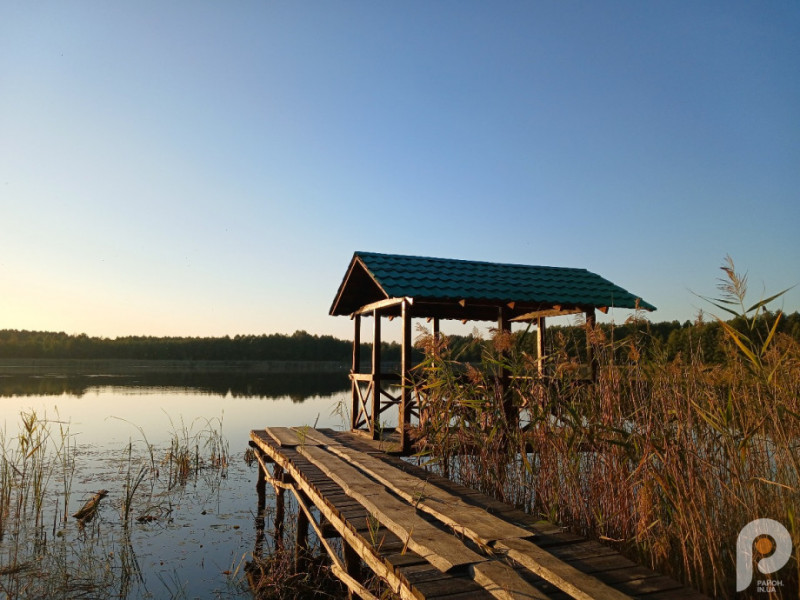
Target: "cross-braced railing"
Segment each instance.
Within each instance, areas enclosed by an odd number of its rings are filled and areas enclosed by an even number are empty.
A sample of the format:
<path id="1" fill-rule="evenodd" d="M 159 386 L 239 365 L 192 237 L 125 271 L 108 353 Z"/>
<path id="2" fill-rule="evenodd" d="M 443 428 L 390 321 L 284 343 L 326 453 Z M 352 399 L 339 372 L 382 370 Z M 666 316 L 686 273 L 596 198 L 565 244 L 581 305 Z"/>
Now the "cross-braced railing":
<path id="1" fill-rule="evenodd" d="M 377 377 L 372 373 L 350 373 L 352 398 L 351 407 L 351 430 L 357 430 L 368 431 L 374 439 L 379 439 L 382 432 L 387 428 L 383 425 L 382 416 L 386 411 L 396 407 L 399 411 L 397 425 L 400 430 L 408 427 L 410 418 L 419 419 L 419 414 L 416 397 L 412 390 L 407 390 L 405 404 L 404 408 L 402 376 L 395 374 L 382 373 Z M 404 418 L 402 411 L 405 409 L 408 418 Z M 396 391 L 390 388 L 395 387 Z"/>

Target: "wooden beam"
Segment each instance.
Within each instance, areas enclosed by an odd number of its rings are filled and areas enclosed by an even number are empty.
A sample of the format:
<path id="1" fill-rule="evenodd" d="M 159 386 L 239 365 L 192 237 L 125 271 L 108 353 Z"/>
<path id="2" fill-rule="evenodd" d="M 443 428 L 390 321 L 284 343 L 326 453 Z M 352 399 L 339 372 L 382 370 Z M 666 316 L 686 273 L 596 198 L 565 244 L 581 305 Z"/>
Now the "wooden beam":
<path id="1" fill-rule="evenodd" d="M 370 303 L 361 307 L 352 313 L 353 316 L 371 313 L 384 309 L 399 306 L 404 302 L 408 302 L 409 304 L 413 304 L 413 298 L 407 297 L 401 297 L 399 298 L 390 298 Z"/>
<path id="2" fill-rule="evenodd" d="M 525 538 L 533 536 L 531 532 L 489 513 L 484 509 L 467 503 L 461 498 L 429 482 L 407 473 L 375 457 L 340 444 L 335 440 L 314 429 L 309 435 L 316 442 L 325 446 L 328 451 L 340 457 L 383 485 L 416 508 L 431 515 L 458 533 L 471 539 L 481 546 L 487 546 L 492 542 L 506 538 Z"/>
<path id="3" fill-rule="evenodd" d="M 284 519 L 285 515 L 285 489 L 281 487 L 276 487 L 275 492 L 274 534 L 277 548 L 283 548 Z M 283 466 L 276 462 L 273 468 L 273 479 L 280 480 L 282 479 L 284 472 Z"/>
<path id="4" fill-rule="evenodd" d="M 360 373 L 361 357 L 361 315 L 355 315 L 354 320 L 354 338 L 352 354 L 352 360 L 351 373 Z"/>
<path id="5" fill-rule="evenodd" d="M 285 427 L 268 427 L 264 429 L 270 437 L 279 445 L 277 446 L 292 448 L 306 444 L 321 445 L 313 436 L 314 429 L 307 427 L 297 427 L 293 428 Z"/>
<path id="6" fill-rule="evenodd" d="M 346 542 L 344 545 L 345 564 L 344 565 L 336 552 L 325 538 L 325 533 L 317 522 L 308 505 L 310 504 L 308 496 L 300 490 L 293 488 L 294 493 L 299 507 L 314 530 L 321 545 L 325 548 L 332 562 L 331 570 L 348 588 L 350 592 L 365 600 L 379 600 L 371 592 L 358 582 L 358 577 L 351 572 L 352 565 L 348 565 L 347 559 L 355 554 L 357 560 L 358 556 Z"/>
<path id="7" fill-rule="evenodd" d="M 596 325 L 596 316 L 594 307 L 586 308 L 586 332 L 587 354 L 588 362 L 590 366 L 591 378 L 593 382 L 597 380 L 597 372 L 598 368 L 597 357 L 595 356 L 593 344 L 592 340 L 593 336 L 593 331 Z"/>
<path id="8" fill-rule="evenodd" d="M 354 315 L 354 340 L 352 354 L 352 359 L 351 374 L 360 374 L 361 358 L 361 315 Z M 351 429 L 356 429 L 358 420 L 357 417 L 359 408 L 359 397 L 360 393 L 357 380 L 351 378 L 351 412 L 350 416 L 351 422 Z"/>
<path id="9" fill-rule="evenodd" d="M 393 566 L 378 555 L 373 547 L 363 540 L 360 536 L 325 499 L 323 495 L 304 479 L 301 472 L 289 460 L 268 444 L 256 439 L 259 448 L 271 457 L 275 463 L 285 469 L 295 479 L 297 487 L 306 493 L 319 510 L 321 515 L 329 521 L 341 536 L 345 543 L 349 544 L 361 557 L 368 566 L 386 582 L 393 592 L 399 595 L 402 600 L 419 600 L 407 583 L 396 574 Z"/>
<path id="10" fill-rule="evenodd" d="M 511 394 L 507 394 L 510 382 L 510 372 L 506 367 L 502 367 L 500 375 L 500 391 L 503 402 L 503 410 L 509 427 L 513 428 L 520 417 L 513 405 L 513 398 Z M 502 305 L 498 311 L 498 328 L 502 334 L 511 334 L 511 323 L 508 317 L 508 308 Z"/>
<path id="11" fill-rule="evenodd" d="M 545 372 L 544 363 L 544 359 L 546 355 L 545 340 L 546 326 L 545 321 L 545 317 L 541 317 L 537 319 L 537 360 L 538 372 L 540 376 L 544 376 Z"/>
<path id="12" fill-rule="evenodd" d="M 372 382 L 373 387 L 371 401 L 371 413 L 368 417 L 369 421 L 369 428 L 374 440 L 380 437 L 379 419 L 381 378 L 381 318 L 377 308 L 373 312 L 374 320 L 374 329 L 372 355 Z"/>
<path id="13" fill-rule="evenodd" d="M 497 561 L 491 561 L 470 566 L 471 574 L 476 583 L 482 586 L 493 596 L 501 600 L 518 600 L 522 599 L 541 600 L 549 600 L 550 596 L 532 586 L 507 564 Z"/>
<path id="14" fill-rule="evenodd" d="M 414 507 L 407 504 L 370 480 L 356 469 L 339 458 L 317 446 L 298 447 L 299 452 L 342 488 L 346 494 L 359 502 L 385 526 L 407 544 L 408 548 L 422 557 L 442 572 L 446 572 L 455 567 L 468 565 L 486 560 L 448 533 L 440 530 L 418 515 Z"/>
<path id="15" fill-rule="evenodd" d="M 631 600 L 630 596 L 612 588 L 591 575 L 582 572 L 546 551 L 530 541 L 518 539 L 501 540 L 494 544 L 494 548 L 506 552 L 507 556 L 547 581 L 576 600 Z"/>
<path id="16" fill-rule="evenodd" d="M 310 519 L 308 514 L 301 509 L 297 514 L 295 522 L 295 534 L 294 563 L 295 573 L 301 573 L 305 572 L 310 558 L 308 546 L 308 531 Z M 299 504 L 303 502 L 304 493 L 293 488 L 294 492 Z"/>
<path id="17" fill-rule="evenodd" d="M 512 318 L 511 322 L 532 321 L 542 317 L 566 316 L 583 312 L 583 309 L 575 307 L 576 308 L 546 309 L 532 311 Z"/>
<path id="18" fill-rule="evenodd" d="M 411 410 L 413 406 L 413 392 L 411 388 L 412 346 L 411 318 L 408 303 L 404 302 L 401 306 L 402 326 L 401 361 L 401 397 L 399 411 L 399 420 L 401 453 L 407 454 L 410 448 Z"/>

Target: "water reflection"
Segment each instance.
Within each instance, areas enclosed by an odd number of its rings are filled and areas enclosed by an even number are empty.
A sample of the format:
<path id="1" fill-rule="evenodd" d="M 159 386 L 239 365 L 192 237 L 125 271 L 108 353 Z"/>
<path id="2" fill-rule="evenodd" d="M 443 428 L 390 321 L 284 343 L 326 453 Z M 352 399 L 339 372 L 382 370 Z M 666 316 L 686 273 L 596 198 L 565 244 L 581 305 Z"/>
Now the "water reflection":
<path id="1" fill-rule="evenodd" d="M 0 375 L 0 457 L 22 456 L 16 449 L 24 429 L 22 415 L 35 415 L 50 433 L 44 446 L 53 466 L 43 491 L 42 518 L 19 523 L 20 534 L 0 542 L 0 592 L 6 584 L 38 592 L 60 574 L 71 587 L 78 581 L 91 587 L 94 598 L 112 595 L 128 600 L 163 597 L 250 597 L 240 586 L 244 566 L 264 531 L 257 518 L 275 509 L 275 495 L 268 489 L 265 498 L 257 498 L 255 466 L 243 460 L 250 430 L 267 426 L 314 425 L 341 428 L 348 422 L 333 410 L 349 400 L 349 381 L 345 373 L 258 373 L 233 371 L 221 373 L 194 372 L 97 374 Z M 198 477 L 171 486 L 169 456 L 175 455 L 174 444 L 189 448 L 191 456 L 210 451 L 201 432 L 211 426 L 223 436 L 230 449 L 230 464 L 226 470 L 204 469 Z M 108 491 L 95 519 L 82 531 L 71 516 L 100 488 Z M 139 474 L 141 465 L 147 465 L 153 486 L 133 488 L 127 473 Z M 14 571 L 13 581 L 3 574 L 3 567 L 34 564 L 30 571 Z M 64 451 L 53 443 L 66 439 L 70 450 L 68 468 L 62 466 Z M 45 551 L 35 546 L 37 532 L 47 532 L 49 542 Z M 46 593 L 18 593 L 19 598 L 46 597 Z M 89 556 L 72 552 L 86 546 Z M 156 513 L 152 507 L 166 507 L 170 510 Z M 132 519 L 128 520 L 125 506 L 130 505 Z M 136 491 L 131 503 L 128 490 Z M 43 528 L 36 523 L 54 524 Z"/>
<path id="2" fill-rule="evenodd" d="M 95 388 L 117 387 L 128 388 L 132 391 L 145 388 L 162 390 L 166 392 L 193 392 L 235 397 L 274 398 L 289 397 L 294 402 L 303 402 L 307 397 L 332 395 L 349 389 L 349 381 L 346 375 L 339 373 L 250 373 L 237 372 L 215 373 L 180 372 L 111 375 L 107 374 L 94 375 L 76 374 L 54 375 L 0 375 L 0 397 L 23 396 L 59 396 L 64 394 L 80 398 Z"/>

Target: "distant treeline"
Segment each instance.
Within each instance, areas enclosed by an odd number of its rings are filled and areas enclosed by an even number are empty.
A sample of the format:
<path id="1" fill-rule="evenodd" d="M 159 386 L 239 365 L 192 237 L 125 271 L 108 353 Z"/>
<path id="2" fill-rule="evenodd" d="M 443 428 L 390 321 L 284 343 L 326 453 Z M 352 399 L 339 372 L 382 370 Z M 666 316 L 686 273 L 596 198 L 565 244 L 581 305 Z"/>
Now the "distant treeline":
<path id="1" fill-rule="evenodd" d="M 0 330 L 0 358 L 97 359 L 190 360 L 228 360 L 335 361 L 350 362 L 352 355 L 352 342 L 335 338 L 329 335 L 314 335 L 304 331 L 297 331 L 293 334 L 245 335 L 218 337 L 167 337 L 133 336 L 113 338 L 91 337 L 84 334 L 72 335 L 61 332 L 50 332 L 15 330 Z M 399 344 L 382 344 L 387 360 L 400 359 Z M 362 356 L 369 357 L 369 345 L 363 344 Z"/>
<path id="2" fill-rule="evenodd" d="M 0 329 L 0 359 L 41 358 L 64 359 L 217 360 L 339 361 L 349 364 L 352 356 L 352 342 L 327 335 L 316 335 L 297 330 L 294 334 L 244 335 L 217 337 L 167 337 L 133 336 L 113 338 L 91 337 L 84 334 L 72 335 L 61 332 L 48 332 Z M 639 346 L 660 353 L 671 360 L 680 353 L 687 355 L 700 349 L 706 362 L 723 362 L 729 350 L 719 322 L 699 319 L 694 322 L 657 322 L 639 321 L 618 325 L 600 324 L 607 339 L 622 344 L 635 337 Z M 547 329 L 548 347 L 566 347 L 572 353 L 580 355 L 585 351 L 585 339 L 580 326 L 554 326 Z M 450 336 L 450 349 L 464 361 L 480 361 L 481 347 L 472 336 Z M 800 341 L 800 312 L 782 315 L 777 331 Z M 383 342 L 382 357 L 387 363 L 400 361 L 400 344 Z M 362 360 L 368 363 L 371 352 L 371 344 L 362 344 Z M 776 314 L 766 314 L 764 327 L 770 328 Z M 744 321 L 734 319 L 728 322 L 738 328 L 744 327 Z M 531 335 L 523 343 L 533 345 L 535 336 Z M 415 360 L 423 355 L 415 349 Z"/>

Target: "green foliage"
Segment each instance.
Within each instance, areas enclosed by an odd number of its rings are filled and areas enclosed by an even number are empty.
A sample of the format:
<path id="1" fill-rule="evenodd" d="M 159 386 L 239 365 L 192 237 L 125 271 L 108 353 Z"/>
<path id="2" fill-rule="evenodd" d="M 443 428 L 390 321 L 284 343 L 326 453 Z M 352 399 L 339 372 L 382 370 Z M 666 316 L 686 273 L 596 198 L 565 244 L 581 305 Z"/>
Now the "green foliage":
<path id="1" fill-rule="evenodd" d="M 294 334 L 244 335 L 217 337 L 168 337 L 134 336 L 120 337 L 113 339 L 81 335 L 69 335 L 63 332 L 45 332 L 0 329 L 0 358 L 103 359 L 190 360 L 228 360 L 335 361 L 350 362 L 352 354 L 352 342 L 338 339 L 329 335 L 316 335 L 297 330 Z M 400 360 L 400 346 L 396 343 L 383 343 L 382 348 L 384 360 L 395 361 Z M 362 343 L 362 356 L 369 357 L 370 346 Z"/>

